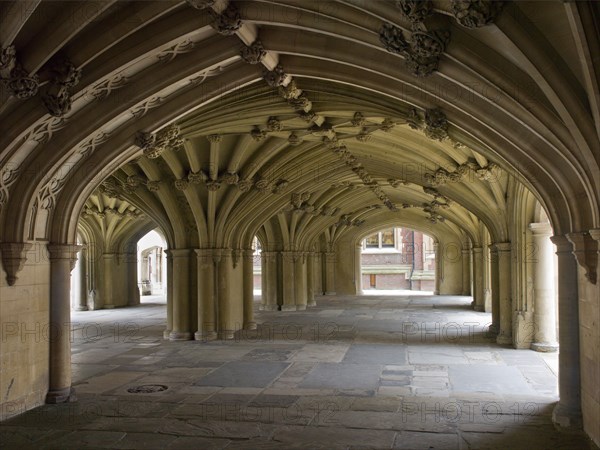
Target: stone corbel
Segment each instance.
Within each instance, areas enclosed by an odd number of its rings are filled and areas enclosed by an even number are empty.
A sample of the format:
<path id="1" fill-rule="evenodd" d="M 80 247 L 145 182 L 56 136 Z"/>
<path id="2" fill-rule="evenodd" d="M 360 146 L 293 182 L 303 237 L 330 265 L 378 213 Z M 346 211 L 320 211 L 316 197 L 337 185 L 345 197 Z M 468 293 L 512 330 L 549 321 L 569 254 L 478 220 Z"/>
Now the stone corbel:
<path id="1" fill-rule="evenodd" d="M 29 243 L 0 243 L 0 248 L 3 267 L 6 273 L 6 279 L 9 286 L 13 286 L 18 278 L 17 275 L 22 269 L 27 258 L 27 253 L 33 245 Z"/>
<path id="2" fill-rule="evenodd" d="M 592 284 L 596 284 L 597 280 L 598 250 L 598 234 L 599 230 L 591 230 L 588 232 L 570 233 L 566 235 L 568 239 L 573 245 L 573 252 L 578 264 L 586 271 L 585 276 Z"/>

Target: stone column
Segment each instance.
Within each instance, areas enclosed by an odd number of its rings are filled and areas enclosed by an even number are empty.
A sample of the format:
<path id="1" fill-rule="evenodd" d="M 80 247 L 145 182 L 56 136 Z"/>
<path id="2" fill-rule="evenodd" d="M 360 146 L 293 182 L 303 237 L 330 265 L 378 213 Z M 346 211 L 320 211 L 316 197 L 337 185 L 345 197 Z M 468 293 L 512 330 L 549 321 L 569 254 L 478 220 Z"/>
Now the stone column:
<path id="1" fill-rule="evenodd" d="M 262 302 L 261 310 L 274 311 L 278 310 L 277 293 L 277 287 L 278 283 L 277 278 L 277 252 L 270 252 L 262 251 L 261 256 L 262 263 L 261 270 Z"/>
<path id="2" fill-rule="evenodd" d="M 212 340 L 216 339 L 215 297 L 214 290 L 215 273 L 214 268 L 213 254 L 211 249 L 196 249 L 197 259 L 197 277 L 198 281 L 197 288 L 198 292 L 197 299 L 197 315 L 198 329 L 194 334 L 194 340 Z"/>
<path id="3" fill-rule="evenodd" d="M 354 269 L 355 287 L 356 295 L 363 295 L 362 284 L 362 268 L 361 264 L 362 246 L 362 242 L 358 242 L 355 246 L 354 261 Z"/>
<path id="4" fill-rule="evenodd" d="M 283 296 L 283 302 L 281 306 L 281 311 L 295 311 L 296 309 L 295 299 L 294 274 L 294 266 L 295 252 L 284 251 L 281 252 L 282 260 L 282 274 Z"/>
<path id="5" fill-rule="evenodd" d="M 166 328 L 163 332 L 163 338 L 168 340 L 172 330 L 173 324 L 173 260 L 171 250 L 165 250 L 165 253 L 167 261 L 166 267 L 167 277 L 166 304 L 167 320 Z"/>
<path id="6" fill-rule="evenodd" d="M 509 242 L 495 244 L 498 254 L 498 296 L 500 319 L 499 324 L 500 326 L 497 338 L 497 344 L 512 344 L 513 340 L 512 333 L 512 313 L 513 309 L 512 305 L 511 284 L 511 243 Z"/>
<path id="7" fill-rule="evenodd" d="M 189 297 L 190 274 L 189 272 L 191 249 L 170 249 L 173 263 L 173 292 L 172 329 L 169 336 L 169 340 L 188 340 L 192 339 L 192 334 L 190 328 L 190 310 Z"/>
<path id="8" fill-rule="evenodd" d="M 80 277 L 78 303 L 75 309 L 77 311 L 85 311 L 89 310 L 87 301 L 88 297 L 87 268 L 87 250 L 83 247 L 79 253 L 79 275 Z"/>
<path id="9" fill-rule="evenodd" d="M 232 249 L 222 249 L 215 251 L 220 253 L 220 258 L 218 262 L 217 287 L 218 299 L 218 307 L 217 311 L 218 325 L 218 338 L 224 340 L 233 339 L 235 331 L 235 325 L 232 318 L 232 301 L 230 293 L 230 285 L 232 262 Z"/>
<path id="10" fill-rule="evenodd" d="M 111 309 L 115 307 L 114 303 L 113 294 L 113 287 L 114 281 L 113 274 L 113 270 L 116 266 L 116 254 L 112 253 L 104 253 L 103 256 L 103 289 L 101 295 L 102 300 L 103 304 L 103 308 L 107 309 Z"/>
<path id="11" fill-rule="evenodd" d="M 484 284 L 484 260 L 482 247 L 473 247 L 473 271 L 474 275 L 473 284 L 474 311 L 485 312 Z"/>
<path id="12" fill-rule="evenodd" d="M 558 235 L 551 237 L 551 241 L 557 246 L 558 266 L 559 342 L 560 346 L 559 357 L 559 401 L 553 411 L 553 420 L 557 425 L 567 428 L 580 428 L 582 423 L 581 410 L 580 359 L 579 336 L 579 314 L 578 291 L 577 262 L 573 254 L 573 247 L 566 236 Z"/>
<path id="13" fill-rule="evenodd" d="M 438 242 L 433 242 L 433 246 L 435 258 L 435 280 L 434 295 L 440 295 L 440 290 L 442 274 L 442 257 L 440 249 L 440 246 Z"/>
<path id="14" fill-rule="evenodd" d="M 471 288 L 471 250 L 468 248 L 461 250 L 462 262 L 462 295 L 467 296 L 472 295 Z M 473 306 L 476 304 L 473 298 Z"/>
<path id="15" fill-rule="evenodd" d="M 556 317 L 555 304 L 553 254 L 552 244 L 550 240 L 552 229 L 549 223 L 533 223 L 528 226 L 532 233 L 533 240 L 536 257 L 532 262 L 532 266 L 534 287 L 533 291 L 534 303 L 534 334 L 531 348 L 536 351 L 543 352 L 555 352 L 559 348 L 556 339 Z"/>
<path id="16" fill-rule="evenodd" d="M 492 319 L 492 323 L 490 327 L 490 332 L 494 335 L 498 335 L 500 330 L 500 297 L 499 276 L 498 251 L 495 245 L 489 245 L 490 255 L 490 277 L 491 299 Z"/>
<path id="17" fill-rule="evenodd" d="M 335 274 L 336 254 L 333 252 L 324 253 L 325 261 L 325 288 L 324 295 L 336 295 L 335 280 Z"/>
<path id="18" fill-rule="evenodd" d="M 49 389 L 45 399 L 46 403 L 58 403 L 76 401 L 75 392 L 71 385 L 71 333 L 70 302 L 70 275 L 75 264 L 80 246 L 75 245 L 48 244 L 50 263 L 50 308 L 49 321 Z"/>
<path id="19" fill-rule="evenodd" d="M 316 306 L 315 295 L 315 252 L 307 252 L 307 260 L 306 264 L 307 278 L 307 306 Z"/>
<path id="20" fill-rule="evenodd" d="M 307 306 L 306 284 L 306 255 L 302 252 L 296 252 L 294 258 L 294 291 L 296 310 L 306 310 Z"/>
<path id="21" fill-rule="evenodd" d="M 137 253 L 125 253 L 125 259 L 127 275 L 127 291 L 128 299 L 127 306 L 135 306 L 140 304 L 140 293 L 137 281 Z"/>
<path id="22" fill-rule="evenodd" d="M 247 249 L 243 251 L 243 323 L 243 328 L 246 330 L 253 330 L 257 328 L 257 324 L 254 320 L 254 275 L 253 271 L 254 253 L 252 249 Z"/>

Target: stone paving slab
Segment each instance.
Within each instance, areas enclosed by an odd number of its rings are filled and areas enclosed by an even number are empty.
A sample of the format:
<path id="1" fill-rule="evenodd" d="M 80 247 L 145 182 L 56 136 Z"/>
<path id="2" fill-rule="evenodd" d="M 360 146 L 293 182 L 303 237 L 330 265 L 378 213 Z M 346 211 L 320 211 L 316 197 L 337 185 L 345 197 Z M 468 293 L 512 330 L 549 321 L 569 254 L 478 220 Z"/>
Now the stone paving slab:
<path id="1" fill-rule="evenodd" d="M 92 323 L 103 331 L 100 339 L 74 338 L 74 378 L 79 400 L 75 403 L 42 406 L 0 424 L 1 448 L 52 448 L 283 449 L 494 449 L 587 449 L 588 441 L 582 434 L 566 435 L 555 431 L 550 415 L 557 399 L 556 380 L 557 355 L 541 355 L 528 350 L 514 350 L 496 345 L 484 331 L 491 315 L 470 310 L 470 297 L 398 296 L 318 297 L 318 305 L 304 312 L 255 312 L 264 336 L 237 333 L 234 341 L 174 342 L 162 340 L 165 316 L 164 304 L 152 303 L 138 307 L 73 313 L 74 321 Z M 134 339 L 114 340 L 114 323 L 136 323 Z M 147 383 L 167 385 L 166 391 L 149 394 L 128 394 L 127 388 Z M 289 336 L 292 329 L 302 333 L 299 337 Z M 475 327 L 463 327 L 463 323 L 480 323 Z"/>

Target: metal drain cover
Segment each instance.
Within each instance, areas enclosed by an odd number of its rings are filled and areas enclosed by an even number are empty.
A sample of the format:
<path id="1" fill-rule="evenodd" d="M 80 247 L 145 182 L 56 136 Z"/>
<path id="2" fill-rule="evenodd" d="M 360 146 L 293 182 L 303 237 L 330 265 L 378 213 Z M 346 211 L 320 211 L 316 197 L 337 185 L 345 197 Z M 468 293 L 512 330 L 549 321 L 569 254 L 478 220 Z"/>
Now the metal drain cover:
<path id="1" fill-rule="evenodd" d="M 141 393 L 146 394 L 160 392 L 164 391 L 168 389 L 168 386 L 164 385 L 154 384 L 150 384 L 146 385 L 142 385 L 134 387 L 129 388 L 126 390 L 130 393 Z"/>

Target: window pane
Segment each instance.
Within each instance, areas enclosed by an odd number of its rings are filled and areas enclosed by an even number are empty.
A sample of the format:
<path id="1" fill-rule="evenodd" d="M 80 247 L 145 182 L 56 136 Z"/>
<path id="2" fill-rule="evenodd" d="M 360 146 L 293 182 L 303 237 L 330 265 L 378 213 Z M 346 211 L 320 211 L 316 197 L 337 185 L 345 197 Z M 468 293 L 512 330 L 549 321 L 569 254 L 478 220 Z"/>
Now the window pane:
<path id="1" fill-rule="evenodd" d="M 365 239 L 367 249 L 368 248 L 378 248 L 379 245 L 378 240 L 378 235 L 377 233 L 369 236 Z"/>
<path id="2" fill-rule="evenodd" d="M 390 230 L 385 230 L 381 232 L 382 243 L 382 247 L 394 247 L 394 233 L 393 229 L 388 229 Z"/>

